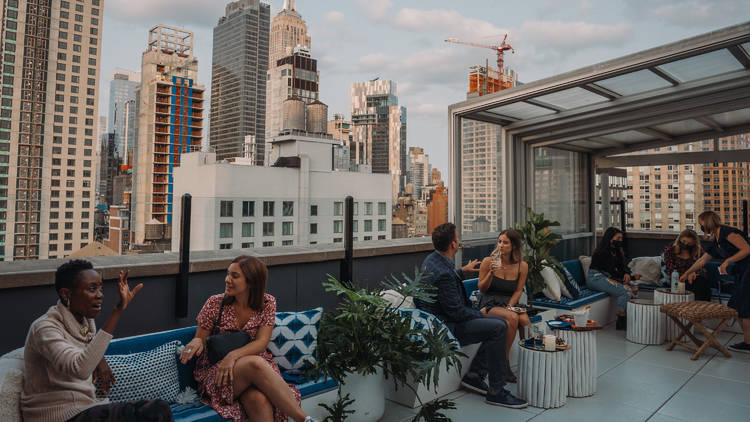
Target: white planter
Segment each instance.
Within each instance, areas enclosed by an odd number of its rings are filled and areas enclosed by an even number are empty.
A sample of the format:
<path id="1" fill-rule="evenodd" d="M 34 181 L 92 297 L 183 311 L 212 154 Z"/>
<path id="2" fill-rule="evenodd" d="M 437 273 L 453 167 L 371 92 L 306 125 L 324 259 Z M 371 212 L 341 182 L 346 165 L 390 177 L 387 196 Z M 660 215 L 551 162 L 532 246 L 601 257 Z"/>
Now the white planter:
<path id="1" fill-rule="evenodd" d="M 369 375 L 351 374 L 346 377 L 342 386 L 342 397 L 348 393 L 354 402 L 350 408 L 356 412 L 348 417 L 346 421 L 357 422 L 374 422 L 379 420 L 383 416 L 385 409 L 385 390 L 386 386 L 384 377 L 380 368 L 376 374 Z"/>

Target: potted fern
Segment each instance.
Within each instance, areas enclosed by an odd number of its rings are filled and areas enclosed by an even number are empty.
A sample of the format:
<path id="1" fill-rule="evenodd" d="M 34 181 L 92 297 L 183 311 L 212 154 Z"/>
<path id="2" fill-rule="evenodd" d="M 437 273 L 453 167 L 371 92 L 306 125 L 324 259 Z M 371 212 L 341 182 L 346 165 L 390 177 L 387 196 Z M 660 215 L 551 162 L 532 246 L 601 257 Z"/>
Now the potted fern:
<path id="1" fill-rule="evenodd" d="M 413 327 L 411 319 L 396 307 L 392 307 L 379 295 L 383 290 L 392 289 L 405 297 L 409 296 L 427 301 L 433 301 L 432 286 L 424 283 L 422 275 L 417 272 L 413 278 L 403 275 L 403 280 L 392 278 L 383 282 L 380 287 L 372 289 L 350 283 L 346 285 L 329 275 L 327 281 L 323 283 L 325 290 L 336 294 L 340 300 L 334 312 L 324 313 L 319 325 L 317 344 L 317 361 L 313 372 L 322 372 L 340 383 L 338 405 L 328 409 L 332 416 L 339 415 L 329 420 L 372 421 L 382 418 L 385 402 L 384 379 L 393 379 L 398 387 L 415 389 L 409 381 L 416 381 L 416 385 L 423 383 L 436 389 L 438 385 L 438 369 L 442 362 L 449 368 L 455 367 L 458 372 L 461 365 L 459 358 L 464 356 L 458 349 L 458 345 L 448 338 L 448 329 L 441 325 L 417 329 Z M 422 406 L 420 413 L 415 416 L 414 421 L 448 420 L 440 411 L 455 408 L 453 401 L 439 400 Z M 346 406 L 352 406 L 354 413 L 345 412 Z"/>
<path id="2" fill-rule="evenodd" d="M 524 225 L 516 224 L 516 230 L 520 235 L 525 248 L 524 259 L 528 265 L 528 269 L 527 284 L 530 290 L 529 299 L 529 304 L 533 306 L 533 296 L 543 291 L 546 286 L 545 281 L 542 275 L 542 270 L 547 267 L 551 268 L 562 277 L 557 268 L 561 264 L 551 254 L 551 248 L 562 239 L 561 235 L 551 231 L 550 227 L 560 226 L 560 222 L 547 220 L 543 213 L 537 214 L 527 206 L 526 211 L 528 217 Z"/>

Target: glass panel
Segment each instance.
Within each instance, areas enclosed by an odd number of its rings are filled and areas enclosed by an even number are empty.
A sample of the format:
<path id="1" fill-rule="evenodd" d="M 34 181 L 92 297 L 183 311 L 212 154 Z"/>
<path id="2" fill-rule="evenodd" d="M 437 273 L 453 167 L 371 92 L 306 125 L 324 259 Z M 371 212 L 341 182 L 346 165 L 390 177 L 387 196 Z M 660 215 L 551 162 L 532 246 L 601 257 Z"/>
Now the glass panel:
<path id="1" fill-rule="evenodd" d="M 747 109 L 738 110 L 712 115 L 711 118 L 716 121 L 720 125 L 725 126 L 733 126 L 745 123 L 750 123 L 750 108 L 745 108 Z"/>
<path id="2" fill-rule="evenodd" d="M 595 94 L 579 87 L 575 87 L 573 88 L 533 98 L 535 99 L 564 109 L 569 109 L 598 103 L 608 101 L 608 98 Z"/>
<path id="3" fill-rule="evenodd" d="M 637 94 L 655 89 L 664 88 L 672 85 L 662 78 L 650 71 L 646 69 L 595 82 L 596 86 L 597 85 L 624 96 Z"/>
<path id="4" fill-rule="evenodd" d="M 556 112 L 549 109 L 522 102 L 518 102 L 487 110 L 490 112 L 496 113 L 501 115 L 519 119 L 527 119 L 552 114 Z"/>
<path id="5" fill-rule="evenodd" d="M 741 46 L 749 56 L 750 54 L 750 42 L 749 42 L 741 45 Z"/>
<path id="6" fill-rule="evenodd" d="M 503 170 L 502 162 L 499 158 L 504 156 L 501 141 L 501 127 L 494 124 L 463 119 L 461 141 L 461 195 L 459 202 L 461 221 L 460 232 L 464 235 L 471 233 L 484 234 L 491 232 L 498 232 L 504 228 L 502 217 L 502 194 L 503 190 L 502 179 Z"/>
<path id="7" fill-rule="evenodd" d="M 584 148 L 591 149 L 602 149 L 611 147 L 613 145 L 602 142 L 596 142 L 592 140 L 580 140 L 576 141 L 569 142 L 565 143 L 568 144 Z"/>
<path id="8" fill-rule="evenodd" d="M 586 155 L 582 153 L 566 151 L 547 147 L 541 147 L 534 150 L 534 211 L 538 213 L 544 213 L 547 219 L 559 221 L 561 225 L 555 230 L 564 233 L 576 233 L 589 231 L 589 193 L 588 172 Z"/>
<path id="9" fill-rule="evenodd" d="M 627 131 L 611 134 L 606 135 L 604 138 L 627 143 L 634 142 L 643 141 L 653 139 L 653 137 L 649 135 L 636 131 Z"/>
<path id="10" fill-rule="evenodd" d="M 679 135 L 691 133 L 696 132 L 701 132 L 705 131 L 709 129 L 708 127 L 693 120 L 685 120 L 683 121 L 673 122 L 652 127 L 655 129 L 668 134 L 669 135 Z"/>
<path id="11" fill-rule="evenodd" d="M 728 50 L 723 49 L 669 63 L 657 66 L 676 78 L 681 82 L 685 82 L 699 79 L 724 73 L 744 69 L 744 68 Z"/>

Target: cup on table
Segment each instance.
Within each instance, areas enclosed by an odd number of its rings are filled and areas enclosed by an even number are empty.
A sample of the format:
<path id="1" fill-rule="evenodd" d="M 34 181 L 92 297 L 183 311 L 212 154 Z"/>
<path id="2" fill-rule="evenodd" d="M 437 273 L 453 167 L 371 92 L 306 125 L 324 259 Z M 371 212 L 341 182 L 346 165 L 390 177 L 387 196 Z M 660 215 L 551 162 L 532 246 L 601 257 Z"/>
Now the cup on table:
<path id="1" fill-rule="evenodd" d="M 579 310 L 577 311 L 572 311 L 573 316 L 574 320 L 574 325 L 577 327 L 586 327 L 587 325 L 588 318 L 589 312 L 588 310 Z"/>
<path id="2" fill-rule="evenodd" d="M 552 335 L 545 335 L 543 339 L 544 350 L 547 351 L 554 351 L 556 347 L 556 336 Z"/>

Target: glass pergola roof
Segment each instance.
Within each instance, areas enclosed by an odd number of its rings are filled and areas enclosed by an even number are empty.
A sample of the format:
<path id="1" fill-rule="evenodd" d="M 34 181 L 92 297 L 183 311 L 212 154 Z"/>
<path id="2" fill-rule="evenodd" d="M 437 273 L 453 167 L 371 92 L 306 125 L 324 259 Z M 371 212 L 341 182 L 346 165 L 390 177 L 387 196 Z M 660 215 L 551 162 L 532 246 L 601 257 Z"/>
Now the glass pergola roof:
<path id="1" fill-rule="evenodd" d="M 520 86 L 465 101 L 448 107 L 453 118 L 464 118 L 494 123 L 503 127 L 506 134 L 531 146 L 554 146 L 558 148 L 593 153 L 598 156 L 615 155 L 666 144 L 672 145 L 710 138 L 750 132 L 750 23 L 745 23 Z"/>

